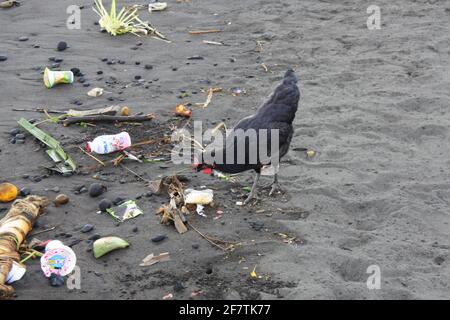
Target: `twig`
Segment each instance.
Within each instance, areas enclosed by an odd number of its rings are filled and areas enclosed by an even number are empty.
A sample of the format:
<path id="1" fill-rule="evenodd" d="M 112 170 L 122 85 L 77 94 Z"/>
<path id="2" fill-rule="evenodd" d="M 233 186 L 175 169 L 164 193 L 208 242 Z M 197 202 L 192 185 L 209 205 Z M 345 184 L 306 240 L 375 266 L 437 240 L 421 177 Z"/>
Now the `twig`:
<path id="1" fill-rule="evenodd" d="M 216 29 L 209 29 L 207 30 L 199 30 L 189 31 L 189 34 L 194 35 L 199 35 L 213 33 L 217 33 L 222 32 L 222 30 Z"/>
<path id="2" fill-rule="evenodd" d="M 224 44 L 225 43 L 213 41 L 203 40 L 203 43 L 211 45 L 218 45 L 223 46 Z"/>
<path id="3" fill-rule="evenodd" d="M 151 120 L 155 118 L 155 115 L 151 114 L 136 116 L 118 116 L 102 115 L 90 116 L 72 117 L 68 118 L 62 122 L 64 126 L 68 126 L 71 124 L 83 122 L 142 122 Z"/>
<path id="4" fill-rule="evenodd" d="M 267 66 L 263 63 L 261 63 L 261 67 L 263 68 L 265 72 L 268 72 L 269 71 Z"/>
<path id="5" fill-rule="evenodd" d="M 100 160 L 91 154 L 87 152 L 82 148 L 79 146 L 78 148 L 85 154 L 93 159 L 103 166 L 106 166 L 105 163 Z"/>
<path id="6" fill-rule="evenodd" d="M 209 88 L 208 91 L 208 95 L 206 100 L 205 103 L 196 103 L 196 105 L 198 105 L 202 107 L 203 109 L 208 107 L 211 102 L 213 94 L 213 88 Z"/>
<path id="7" fill-rule="evenodd" d="M 124 164 L 119 163 L 120 166 L 128 171 L 140 179 L 145 182 L 150 183 L 150 181 L 144 178 L 143 177 L 132 170 L 123 165 Z"/>
<path id="8" fill-rule="evenodd" d="M 215 246 L 224 251 L 227 251 L 231 249 L 235 244 L 236 243 L 233 243 L 225 241 L 206 235 L 202 233 L 197 229 L 188 221 L 187 220 L 187 224 L 202 237 L 210 243 Z M 225 247 L 219 245 L 219 243 L 225 244 L 229 244 Z"/>
<path id="9" fill-rule="evenodd" d="M 29 237 L 34 236 L 44 233 L 54 230 L 57 227 L 56 226 L 40 231 L 36 232 L 30 235 L 31 236 Z"/>
<path id="10" fill-rule="evenodd" d="M 45 111 L 48 113 L 63 114 L 61 115 L 68 113 L 65 111 L 50 110 L 43 108 L 27 109 L 13 108 L 12 111 L 27 112 L 33 112 L 44 113 Z"/>

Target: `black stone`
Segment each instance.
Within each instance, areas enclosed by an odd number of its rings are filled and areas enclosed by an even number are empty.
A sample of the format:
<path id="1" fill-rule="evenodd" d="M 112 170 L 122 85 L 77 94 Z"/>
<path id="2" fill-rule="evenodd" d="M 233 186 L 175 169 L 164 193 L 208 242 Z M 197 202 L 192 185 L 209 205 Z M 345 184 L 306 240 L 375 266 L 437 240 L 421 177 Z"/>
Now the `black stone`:
<path id="1" fill-rule="evenodd" d="M 52 273 L 49 278 L 50 285 L 54 287 L 60 287 L 64 285 L 65 283 L 65 278 L 63 276 L 54 274 Z"/>
<path id="2" fill-rule="evenodd" d="M 94 226 L 90 224 L 87 224 L 83 226 L 81 230 L 82 233 L 87 233 L 93 230 L 94 228 Z"/>
<path id="3" fill-rule="evenodd" d="M 65 51 L 63 50 L 67 49 L 67 43 L 64 41 L 60 41 L 57 46 L 57 50 L 60 51 Z"/>
<path id="4" fill-rule="evenodd" d="M 89 195 L 92 197 L 97 197 L 104 193 L 106 191 L 106 187 L 98 183 L 94 183 L 89 186 Z M 81 189 L 80 192 L 81 194 Z"/>
<path id="5" fill-rule="evenodd" d="M 112 202 L 108 199 L 102 199 L 99 204 L 99 209 L 103 212 L 105 212 L 107 208 L 108 209 L 112 207 Z"/>
<path id="6" fill-rule="evenodd" d="M 159 235 L 151 239 L 152 242 L 157 243 L 163 241 L 166 237 L 166 235 L 162 234 L 163 235 Z"/>

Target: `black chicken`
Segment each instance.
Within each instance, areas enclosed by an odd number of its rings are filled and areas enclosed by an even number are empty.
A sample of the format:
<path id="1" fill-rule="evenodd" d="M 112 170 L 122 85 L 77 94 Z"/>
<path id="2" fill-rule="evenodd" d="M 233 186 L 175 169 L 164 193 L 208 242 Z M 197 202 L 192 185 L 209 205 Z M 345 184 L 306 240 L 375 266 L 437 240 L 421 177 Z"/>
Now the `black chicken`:
<path id="1" fill-rule="evenodd" d="M 262 167 L 271 163 L 263 162 L 259 153 L 260 143 L 264 138 L 267 142 L 267 155 L 273 160 L 274 155 L 279 160 L 288 152 L 289 146 L 294 132 L 292 124 L 298 107 L 300 93 L 297 84 L 297 78 L 293 70 L 289 69 L 285 74 L 282 81 L 265 103 L 261 105 L 255 114 L 245 118 L 240 121 L 227 136 L 225 147 L 213 151 L 212 155 L 216 157 L 222 152 L 222 163 L 206 163 L 205 156 L 193 166 L 199 171 L 208 168 L 214 169 L 226 173 L 238 173 L 253 169 L 256 173 L 253 185 L 250 193 L 244 203 L 245 206 L 251 199 L 256 197 L 256 191 Z M 278 148 L 272 153 L 271 147 L 272 137 L 272 129 L 278 130 Z M 278 177 L 276 172 L 275 172 L 269 195 L 272 195 L 275 190 L 280 189 L 278 182 Z M 255 130 L 257 136 L 245 135 L 244 140 L 239 141 L 243 132 L 249 131 L 249 128 Z M 260 130 L 266 130 L 267 134 L 263 136 Z M 227 159 L 227 154 L 232 156 Z M 263 147 L 265 142 L 261 142 Z M 244 156 L 241 152 L 245 152 Z"/>

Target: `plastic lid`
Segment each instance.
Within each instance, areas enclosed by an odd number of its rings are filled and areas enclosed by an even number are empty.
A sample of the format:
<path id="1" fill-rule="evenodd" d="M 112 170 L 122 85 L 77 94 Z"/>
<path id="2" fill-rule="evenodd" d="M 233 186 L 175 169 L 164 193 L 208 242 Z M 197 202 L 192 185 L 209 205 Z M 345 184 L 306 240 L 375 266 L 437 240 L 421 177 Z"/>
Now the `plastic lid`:
<path id="1" fill-rule="evenodd" d="M 67 246 L 63 246 L 48 250 L 47 250 L 41 258 L 41 268 L 44 273 L 46 277 L 50 277 L 52 273 L 63 276 L 70 274 L 74 269 L 76 265 L 76 256 L 73 250 Z"/>

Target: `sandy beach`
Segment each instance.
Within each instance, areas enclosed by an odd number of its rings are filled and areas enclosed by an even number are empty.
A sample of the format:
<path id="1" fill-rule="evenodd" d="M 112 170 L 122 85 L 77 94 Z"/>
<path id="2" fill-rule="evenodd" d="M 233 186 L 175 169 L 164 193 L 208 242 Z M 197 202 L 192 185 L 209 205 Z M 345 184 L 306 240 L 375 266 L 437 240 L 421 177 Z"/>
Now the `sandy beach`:
<path id="1" fill-rule="evenodd" d="M 0 63 L 0 183 L 7 181 L 53 199 L 58 194 L 50 189 L 69 195 L 71 202 L 59 208 L 51 204 L 30 233 L 56 228 L 36 236 L 40 240 L 57 239 L 73 247 L 81 273 L 81 288 L 52 287 L 44 276 L 38 259 L 27 262 L 27 271 L 23 279 L 13 284 L 17 299 L 159 299 L 170 293 L 177 299 L 450 299 L 450 144 L 450 3 L 446 1 L 376 1 L 381 10 L 381 30 L 368 30 L 366 23 L 370 1 L 256 0 L 238 1 L 200 0 L 182 1 L 168 0 L 168 8 L 161 12 L 138 11 L 141 18 L 149 21 L 172 42 L 131 35 L 116 37 L 101 32 L 91 1 L 81 0 L 81 30 L 71 30 L 66 27 L 68 0 L 51 1 L 23 0 L 18 8 L 0 9 L 0 55 L 8 58 Z M 24 144 L 12 144 L 10 133 L 20 118 L 42 120 L 43 113 L 12 110 L 46 107 L 53 110 L 90 109 L 114 105 L 129 106 L 134 113 L 152 113 L 158 117 L 141 127 L 125 127 L 136 141 L 170 134 L 170 126 L 184 123 L 172 113 L 177 103 L 192 103 L 193 120 L 203 121 L 204 128 L 212 128 L 223 120 L 230 128 L 240 119 L 253 113 L 271 92 L 288 68 L 296 69 L 301 95 L 290 152 L 281 161 L 280 180 L 286 192 L 269 197 L 267 188 L 260 188 L 260 202 L 246 207 L 237 206 L 254 176 L 249 172 L 236 176 L 236 182 L 224 181 L 169 162 L 143 163 L 127 160 L 123 164 L 146 179 L 153 180 L 182 171 L 186 188 L 213 188 L 215 208 L 205 208 L 206 217 L 191 215 L 190 220 L 200 231 L 223 240 L 242 243 L 232 252 L 224 252 L 210 244 L 192 229 L 180 235 L 173 226 L 161 225 L 156 210 L 168 201 L 168 196 L 152 194 L 148 186 L 123 168 L 111 165 L 112 154 L 98 157 L 109 164 L 102 167 L 78 149 L 98 135 L 120 132 L 123 128 L 103 124 L 95 127 L 46 123 L 39 127 L 56 138 L 79 166 L 77 174 L 65 178 L 42 167 L 52 165 L 44 149 L 28 134 Z M 100 199 L 135 199 L 145 214 L 119 224 L 106 214 L 97 214 Z M 55 63 L 51 57 L 61 58 L 59 70 L 81 69 L 84 81 L 45 89 L 41 71 Z M 131 247 L 94 259 L 89 237 L 115 235 L 127 240 Z M 367 267 L 376 265 L 381 272 L 381 289 L 367 288 Z M 171 260 L 146 267 L 138 266 L 145 256 L 169 251 Z M 108 187 L 100 198 L 92 198 L 86 193 L 74 192 L 97 181 Z M 206 100 L 208 88 L 221 88 L 205 110 L 194 105 Z M 89 97 L 86 93 L 97 86 L 108 91 L 98 98 Z M 189 35 L 189 30 L 221 29 L 217 34 Z M 55 50 L 60 40 L 70 45 L 64 52 Z M 85 224 L 93 224 L 94 230 L 88 233 L 79 232 Z M 11 205 L 0 203 L 0 219 Z M 150 240 L 160 234 L 167 237 L 157 244 Z M 315 157 L 306 156 L 304 149 L 317 151 Z M 249 277 L 256 265 L 257 280 Z M 206 44 L 203 40 L 219 42 L 224 45 Z M 117 6 L 136 2 L 119 0 Z M 240 95 L 231 94 L 238 87 Z"/>

